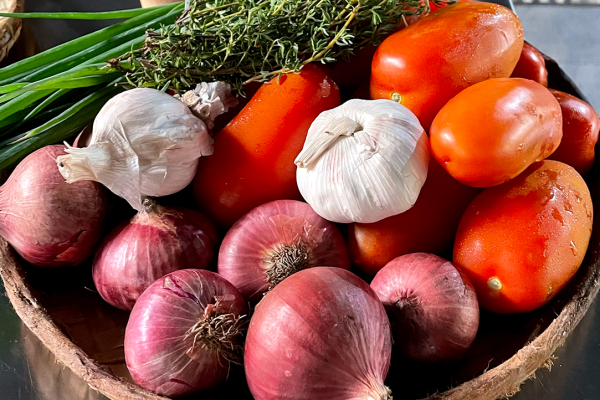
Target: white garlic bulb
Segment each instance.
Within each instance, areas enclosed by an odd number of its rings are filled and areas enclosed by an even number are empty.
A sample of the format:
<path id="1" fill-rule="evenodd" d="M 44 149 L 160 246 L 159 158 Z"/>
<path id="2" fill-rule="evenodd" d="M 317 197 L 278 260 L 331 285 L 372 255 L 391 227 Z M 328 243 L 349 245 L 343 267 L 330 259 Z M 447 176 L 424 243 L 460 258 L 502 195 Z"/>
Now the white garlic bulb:
<path id="1" fill-rule="evenodd" d="M 213 153 L 213 141 L 204 123 L 191 112 L 186 105 L 169 95 L 154 89 L 144 88 L 136 88 L 119 94 L 108 101 L 97 115 L 93 125 L 93 132 L 89 146 L 85 148 L 68 147 L 65 151 L 70 154 L 57 157 L 57 163 L 61 173 L 68 183 L 84 180 L 93 180 L 101 183 L 113 192 L 127 200 L 135 210 L 141 211 L 143 196 L 164 196 L 178 192 L 188 185 L 195 175 L 199 158 Z"/>
<path id="2" fill-rule="evenodd" d="M 333 222 L 346 223 L 354 222 L 371 223 L 404 212 L 413 206 L 426 179 L 429 159 L 428 138 L 415 115 L 404 106 L 389 100 L 355 100 L 350 100 L 338 107 L 321 113 L 311 125 L 304 147 L 295 161 L 297 167 L 297 183 L 303 197 L 320 216 Z"/>

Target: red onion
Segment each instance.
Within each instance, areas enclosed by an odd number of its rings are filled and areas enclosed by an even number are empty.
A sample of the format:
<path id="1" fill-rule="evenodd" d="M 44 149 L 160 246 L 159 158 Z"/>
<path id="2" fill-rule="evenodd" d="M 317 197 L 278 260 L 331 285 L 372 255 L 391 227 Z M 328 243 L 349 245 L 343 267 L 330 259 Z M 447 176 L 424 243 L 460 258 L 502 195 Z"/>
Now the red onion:
<path id="1" fill-rule="evenodd" d="M 301 271 L 286 279 L 266 295 L 258 305 L 250 322 L 245 348 L 245 369 L 247 381 L 255 400 L 307 400 L 320 399 L 343 400 L 391 400 L 391 392 L 383 383 L 389 369 L 391 353 L 391 334 L 389 322 L 383 307 L 376 295 L 365 282 L 350 272 L 339 268 L 317 267 Z"/>
<path id="2" fill-rule="evenodd" d="M 173 272 L 157 280 L 140 296 L 133 309 L 126 328 L 124 344 L 126 363 L 134 381 L 144 388 L 169 397 L 177 397 L 197 391 L 208 389 L 226 380 L 232 363 L 241 363 L 242 340 L 248 310 L 245 301 L 235 287 L 212 271 L 187 269 Z"/>
<path id="3" fill-rule="evenodd" d="M 61 267 L 78 265 L 91 256 L 103 234 L 109 203 L 107 191 L 100 184 L 90 181 L 67 184 L 57 168 L 56 157 L 65 154 L 61 145 L 55 145 L 42 148 L 32 153 L 19 164 L 6 182 L 0 189 L 0 233 L 27 262 L 40 267 Z"/>
<path id="4" fill-rule="evenodd" d="M 93 277 L 97 290 L 104 299 L 113 306 L 128 311 L 132 309 L 136 301 L 145 289 L 160 277 L 179 269 L 206 269 L 212 261 L 216 253 L 216 247 L 218 240 L 215 228 L 211 222 L 198 212 L 183 208 L 168 208 L 162 207 L 152 200 L 146 199 L 144 203 L 145 210 L 137 214 L 129 221 L 114 229 L 102 243 L 96 254 L 93 266 Z"/>
<path id="5" fill-rule="evenodd" d="M 425 362 L 444 361 L 455 361 L 461 358 L 475 339 L 479 324 L 479 309 L 475 291 L 467 276 L 456 269 L 452 263 L 440 257 L 426 253 L 413 253 L 398 257 L 391 261 L 379 271 L 371 283 L 371 287 L 377 294 L 388 312 L 391 321 L 395 345 L 405 357 Z"/>
<path id="6" fill-rule="evenodd" d="M 257 302 L 265 293 L 287 277 L 300 270 L 320 265 L 325 265 L 349 269 L 350 263 L 346 246 L 342 236 L 335 225 L 319 216 L 307 203 L 291 200 L 278 200 L 258 206 L 239 219 L 225 236 L 219 252 L 218 265 L 218 272 L 236 287 L 248 301 Z"/>

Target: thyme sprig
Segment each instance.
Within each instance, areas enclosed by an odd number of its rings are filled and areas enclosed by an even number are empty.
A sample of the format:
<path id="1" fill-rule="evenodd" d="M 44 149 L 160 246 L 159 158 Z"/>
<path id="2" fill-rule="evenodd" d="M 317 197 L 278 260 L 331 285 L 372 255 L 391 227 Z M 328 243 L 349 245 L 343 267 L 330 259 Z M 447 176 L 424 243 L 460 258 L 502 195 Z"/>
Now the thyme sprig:
<path id="1" fill-rule="evenodd" d="M 396 30 L 407 15 L 420 14 L 429 9 L 429 3 L 422 4 L 417 0 L 218 0 L 211 1 L 193 0 L 174 25 L 164 26 L 159 30 L 147 32 L 144 46 L 109 62 L 112 67 L 125 71 L 128 87 L 151 87 L 164 90 L 168 88 L 178 92 L 190 88 L 203 81 L 207 82 L 219 80 L 229 82 L 236 91 L 243 93 L 243 85 L 255 81 L 265 81 L 281 74 L 298 71 L 309 62 L 320 62 L 325 63 L 347 58 L 370 43 L 378 44 L 383 36 Z"/>

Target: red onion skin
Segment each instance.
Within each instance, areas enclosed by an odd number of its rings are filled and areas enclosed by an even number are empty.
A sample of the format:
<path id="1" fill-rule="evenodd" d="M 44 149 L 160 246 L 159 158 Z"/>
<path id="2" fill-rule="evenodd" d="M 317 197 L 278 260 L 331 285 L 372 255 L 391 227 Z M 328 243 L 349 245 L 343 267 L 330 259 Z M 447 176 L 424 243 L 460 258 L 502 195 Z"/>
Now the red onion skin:
<path id="1" fill-rule="evenodd" d="M 371 287 L 376 293 L 388 312 L 391 322 L 395 348 L 405 357 L 424 362 L 452 362 L 461 359 L 474 340 L 479 326 L 479 307 L 475 291 L 468 277 L 455 268 L 452 263 L 440 257 L 426 253 L 413 253 L 398 257 L 391 261 L 379 271 L 371 283 Z"/>
<path id="2" fill-rule="evenodd" d="M 193 338 L 184 339 L 186 333 L 204 314 L 207 305 L 215 303 L 215 298 L 223 299 L 228 312 L 238 315 L 246 315 L 248 311 L 246 303 L 235 287 L 214 272 L 188 269 L 176 271 L 161 278 L 151 285 L 136 302 L 127 325 L 124 344 L 126 363 L 133 380 L 142 387 L 165 396 L 178 397 L 198 391 L 206 390 L 226 380 L 229 372 L 228 363 L 211 350 L 201 348 L 199 354 L 193 358 L 186 353 L 192 345 Z"/>
<path id="3" fill-rule="evenodd" d="M 115 228 L 101 244 L 96 254 L 93 265 L 93 278 L 99 294 L 110 304 L 123 310 L 130 311 L 139 297 L 145 289 L 162 276 L 179 269 L 207 269 L 215 257 L 218 240 L 214 225 L 198 211 L 182 208 L 169 208 L 158 206 L 155 211 L 138 213 L 129 221 Z"/>
<path id="4" fill-rule="evenodd" d="M 391 333 L 388 318 L 376 295 L 365 282 L 350 272 L 339 268 L 317 267 L 300 271 L 284 280 L 265 296 L 258 305 L 250 322 L 245 348 L 245 369 L 247 381 L 255 400 L 315 400 L 319 399 L 336 400 L 381 400 L 391 398 L 383 383 L 389 369 L 391 353 Z"/>
<path id="5" fill-rule="evenodd" d="M 350 270 L 350 261 L 346 245 L 341 234 L 335 225 L 319 216 L 308 203 L 292 200 L 278 200 L 266 203 L 255 208 L 238 220 L 227 233 L 220 248 L 218 259 L 218 272 L 236 287 L 249 302 L 257 303 L 270 288 L 264 260 L 278 244 L 289 245 L 300 239 L 310 247 L 309 266 L 326 265 Z"/>
<path id="6" fill-rule="evenodd" d="M 45 146 L 32 153 L 20 163 L 0 189 L 0 233 L 24 259 L 35 266 L 44 267 L 64 267 L 78 265 L 92 255 L 102 237 L 109 208 L 109 198 L 106 189 L 96 182 L 84 181 L 71 184 L 66 183 L 59 171 L 56 162 L 56 157 L 65 154 L 62 145 Z"/>

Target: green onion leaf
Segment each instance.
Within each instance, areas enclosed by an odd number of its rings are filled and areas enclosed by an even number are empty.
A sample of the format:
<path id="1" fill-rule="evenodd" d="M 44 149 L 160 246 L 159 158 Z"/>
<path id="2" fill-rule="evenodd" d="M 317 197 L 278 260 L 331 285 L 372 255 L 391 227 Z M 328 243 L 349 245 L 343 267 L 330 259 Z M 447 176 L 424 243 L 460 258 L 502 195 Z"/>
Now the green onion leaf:
<path id="1" fill-rule="evenodd" d="M 66 19 L 89 20 L 116 19 L 121 19 L 130 18 L 146 14 L 155 10 L 160 10 L 164 11 L 165 8 L 169 9 L 173 6 L 170 4 L 152 7 L 102 12 L 61 12 L 53 13 L 49 12 L 35 13 L 6 13 L 0 12 L 0 17 L 28 18 L 45 19 Z"/>
<path id="2" fill-rule="evenodd" d="M 41 126 L 21 135 L 20 138 L 0 150 L 0 169 L 4 169 L 13 165 L 18 162 L 30 153 L 44 146 L 61 142 L 79 133 L 84 126 L 91 122 L 105 103 L 117 93 L 121 90 L 112 83 L 94 93 L 89 95 L 62 113 Z"/>
<path id="3" fill-rule="evenodd" d="M 20 79 L 30 73 L 53 62 L 59 61 L 79 52 L 87 50 L 91 47 L 99 43 L 110 39 L 133 28 L 139 27 L 139 25 L 152 20 L 165 14 L 166 10 L 173 9 L 178 9 L 180 13 L 184 5 L 181 3 L 173 3 L 138 16 L 117 24 L 108 27 L 55 47 L 33 56 L 0 69 L 0 84 L 14 83 L 15 79 Z"/>
<path id="4" fill-rule="evenodd" d="M 5 102 L 17 97 L 26 92 L 37 91 L 51 89 L 72 88 L 81 87 L 83 86 L 69 86 L 71 81 L 78 81 L 73 78 L 87 77 L 95 75 L 104 75 L 116 72 L 109 68 L 104 68 L 106 64 L 93 64 L 88 66 L 84 65 L 39 81 L 27 85 L 17 90 L 15 90 L 0 97 L 0 102 Z M 113 80 L 114 76 L 106 80 Z M 99 83 L 95 83 L 87 86 L 92 86 Z"/>

